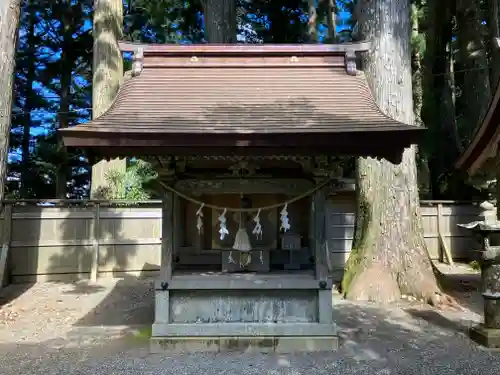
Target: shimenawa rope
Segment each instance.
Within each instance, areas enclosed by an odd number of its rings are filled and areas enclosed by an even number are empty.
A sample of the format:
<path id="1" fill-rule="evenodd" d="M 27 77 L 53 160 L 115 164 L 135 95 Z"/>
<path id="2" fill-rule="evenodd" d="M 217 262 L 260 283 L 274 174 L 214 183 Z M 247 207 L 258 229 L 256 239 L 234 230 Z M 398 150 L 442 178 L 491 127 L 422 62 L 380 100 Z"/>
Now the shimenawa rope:
<path id="1" fill-rule="evenodd" d="M 261 207 L 249 208 L 231 208 L 214 205 L 205 203 L 195 199 L 183 193 L 168 185 L 161 181 L 160 180 L 160 184 L 167 190 L 173 193 L 186 200 L 198 205 L 216 210 L 231 212 L 254 212 L 261 211 L 270 210 L 282 207 L 286 204 L 291 204 L 295 202 L 305 198 L 313 194 L 328 184 L 336 178 L 331 177 L 318 185 L 302 194 L 283 202 L 275 204 L 265 206 Z"/>

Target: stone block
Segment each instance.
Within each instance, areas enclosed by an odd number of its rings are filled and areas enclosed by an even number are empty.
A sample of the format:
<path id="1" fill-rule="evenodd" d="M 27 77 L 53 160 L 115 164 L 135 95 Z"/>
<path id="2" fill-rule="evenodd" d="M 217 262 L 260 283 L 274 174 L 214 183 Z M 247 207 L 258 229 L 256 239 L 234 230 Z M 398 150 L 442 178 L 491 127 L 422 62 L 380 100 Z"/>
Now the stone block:
<path id="1" fill-rule="evenodd" d="M 202 352 L 234 352 L 257 353 L 286 353 L 335 351 L 338 350 L 338 338 L 333 336 L 297 336 L 275 337 L 277 336 L 257 337 L 235 336 L 237 337 L 179 337 L 161 338 L 153 337 L 150 342 L 150 350 L 152 354 L 171 353 Z"/>
<path id="2" fill-rule="evenodd" d="M 486 328 L 482 325 L 479 325 L 470 329 L 469 333 L 469 337 L 475 342 L 484 347 L 494 349 L 500 349 L 500 329 L 490 329 Z"/>

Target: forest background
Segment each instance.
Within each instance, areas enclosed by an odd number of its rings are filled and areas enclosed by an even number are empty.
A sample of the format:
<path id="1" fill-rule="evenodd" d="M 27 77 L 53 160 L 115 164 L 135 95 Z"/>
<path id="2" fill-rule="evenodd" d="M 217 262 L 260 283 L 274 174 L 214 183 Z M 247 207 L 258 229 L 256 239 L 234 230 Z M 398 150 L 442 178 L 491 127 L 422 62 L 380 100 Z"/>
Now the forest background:
<path id="1" fill-rule="evenodd" d="M 55 130 L 87 121 L 92 117 L 92 34 L 93 0 L 23 0 L 17 55 L 9 160 L 7 198 L 81 198 L 89 196 L 90 169 L 82 152 L 65 150 Z M 485 113 L 500 76 L 500 51 L 494 47 L 494 38 L 500 36 L 498 0 L 446 0 L 438 1 L 412 0 L 412 62 L 414 109 L 416 119 L 429 129 L 418 153 L 419 190 L 421 198 L 467 200 L 480 197 L 485 191 L 467 183 L 453 168 L 453 162 L 468 144 L 475 128 Z M 225 41 L 243 43 L 339 43 L 357 40 L 356 0 L 234 0 L 236 19 L 234 30 L 226 30 Z M 124 0 L 123 40 L 153 43 L 202 43 L 216 39 L 205 26 L 204 5 L 201 0 Z M 347 177 L 354 176 L 352 159 L 347 158 L 344 169 Z M 128 174 L 137 173 L 133 159 Z M 130 65 L 130 56 L 125 55 L 125 71 Z"/>

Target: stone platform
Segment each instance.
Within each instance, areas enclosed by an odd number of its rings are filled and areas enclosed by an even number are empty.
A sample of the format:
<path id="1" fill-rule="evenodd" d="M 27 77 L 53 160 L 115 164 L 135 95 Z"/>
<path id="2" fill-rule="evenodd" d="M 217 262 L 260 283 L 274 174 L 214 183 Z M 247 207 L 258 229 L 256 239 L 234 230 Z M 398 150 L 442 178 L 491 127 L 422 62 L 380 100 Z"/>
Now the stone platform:
<path id="1" fill-rule="evenodd" d="M 155 286 L 155 321 L 152 327 L 152 350 L 208 351 L 245 350 L 286 352 L 335 350 L 338 346 L 337 329 L 332 317 L 332 280 L 317 280 L 312 273 L 284 274 L 205 274 L 187 274 L 174 276 L 169 283 L 158 281 Z"/>
<path id="2" fill-rule="evenodd" d="M 469 332 L 469 337 L 475 342 L 487 348 L 494 349 L 500 349 L 500 329 L 490 329 L 486 328 L 482 325 L 471 328 Z"/>
<path id="3" fill-rule="evenodd" d="M 231 352 L 233 351 L 251 353 L 286 353 L 309 352 L 326 352 L 336 351 L 339 345 L 337 337 L 327 336 L 283 336 L 279 337 L 275 336 L 263 337 L 240 336 L 226 337 L 223 336 L 219 337 L 174 337 L 176 338 L 153 337 L 150 341 L 150 350 L 152 353 L 173 352 Z"/>

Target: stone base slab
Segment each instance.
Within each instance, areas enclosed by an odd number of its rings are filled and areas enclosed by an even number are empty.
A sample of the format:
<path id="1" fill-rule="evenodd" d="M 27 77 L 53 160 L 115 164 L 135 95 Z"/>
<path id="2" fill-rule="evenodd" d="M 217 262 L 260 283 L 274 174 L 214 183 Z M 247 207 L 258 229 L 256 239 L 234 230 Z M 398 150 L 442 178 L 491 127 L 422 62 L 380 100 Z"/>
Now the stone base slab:
<path id="1" fill-rule="evenodd" d="M 469 337 L 475 342 L 487 348 L 500 349 L 500 329 L 490 329 L 486 328 L 482 325 L 480 325 L 470 329 L 469 333 Z"/>
<path id="2" fill-rule="evenodd" d="M 192 337 L 211 337 L 215 338 L 226 337 L 254 337 L 258 338 L 273 337 L 336 337 L 337 327 L 333 324 L 305 323 L 200 323 L 174 324 L 155 322 L 152 327 L 152 337 L 160 339 L 165 338 Z"/>
<path id="3" fill-rule="evenodd" d="M 313 336 L 309 337 L 305 336 L 296 337 L 290 336 L 285 337 L 171 337 L 167 338 L 163 337 L 153 337 L 150 341 L 150 349 L 151 353 L 180 352 L 231 352 L 231 351 L 251 353 L 286 353 L 305 352 L 334 351 L 338 349 L 338 338 L 330 336 Z"/>

